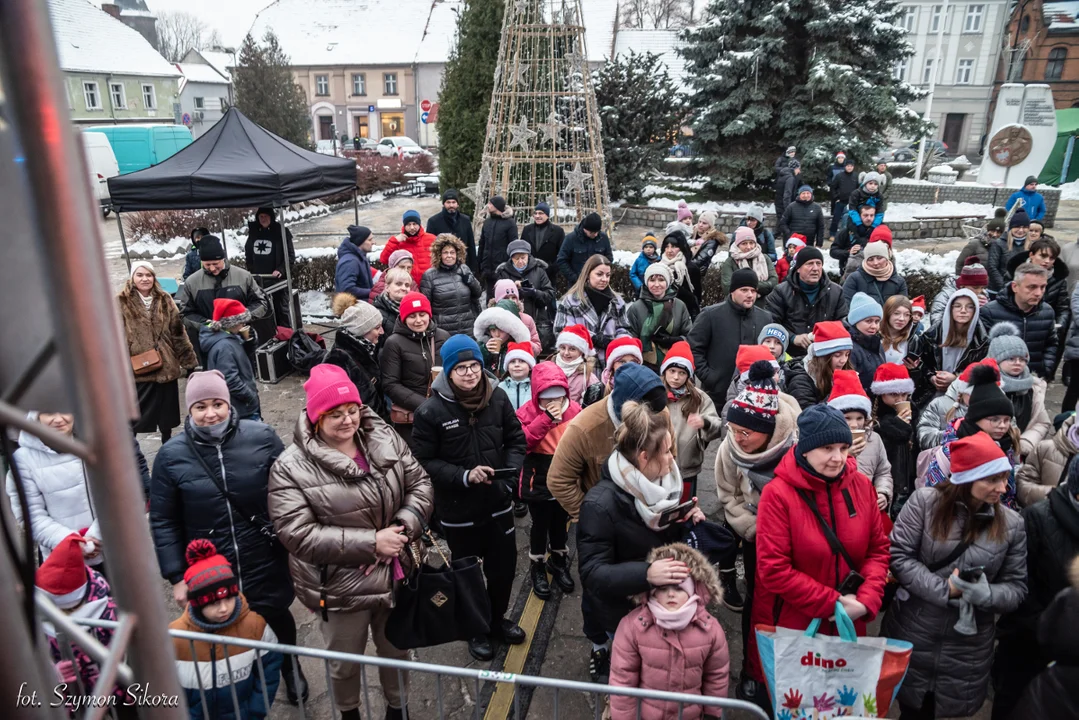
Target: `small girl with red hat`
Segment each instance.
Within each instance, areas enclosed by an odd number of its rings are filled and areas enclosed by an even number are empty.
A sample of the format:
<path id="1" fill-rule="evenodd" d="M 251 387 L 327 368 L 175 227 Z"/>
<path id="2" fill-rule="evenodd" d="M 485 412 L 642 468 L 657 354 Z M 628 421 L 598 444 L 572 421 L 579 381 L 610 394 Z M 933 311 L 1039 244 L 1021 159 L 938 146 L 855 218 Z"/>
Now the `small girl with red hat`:
<path id="1" fill-rule="evenodd" d="M 184 690 L 191 720 L 224 717 L 266 718 L 278 688 L 283 657 L 280 652 L 259 651 L 238 645 L 212 643 L 173 638 L 180 685 Z M 188 544 L 185 556 L 189 567 L 184 574 L 188 605 L 181 616 L 170 624 L 169 629 L 218 635 L 227 638 L 277 643 L 278 639 L 264 618 L 250 608 L 240 591 L 239 582 L 228 561 L 208 539 L 198 538 Z"/>
<path id="2" fill-rule="evenodd" d="M 586 388 L 600 382 L 594 371 L 595 353 L 590 333 L 585 326 L 578 324 L 566 326 L 558 335 L 556 342 L 556 353 L 553 359 L 556 364 L 565 374 L 569 387 L 569 397 L 572 402 L 581 403 Z"/>
<path id="3" fill-rule="evenodd" d="M 509 342 L 503 361 L 503 371 L 507 374 L 498 385 L 508 396 L 515 411 L 531 400 L 532 396 L 531 374 L 536 362 L 530 342 Z"/>
<path id="4" fill-rule="evenodd" d="M 200 329 L 199 339 L 201 348 L 206 360 L 205 370 L 220 370 L 227 382 L 232 406 L 240 419 L 261 420 L 261 411 L 255 373 L 244 345 L 244 339 L 249 332 L 250 313 L 242 303 L 233 299 L 219 298 L 214 300 L 212 321 Z"/>
<path id="5" fill-rule="evenodd" d="M 870 423 L 872 407 L 870 401 L 861 384 L 857 371 L 851 370 L 836 370 L 833 377 L 833 388 L 827 404 L 842 412 L 854 437 L 848 453 L 856 458 L 858 471 L 870 479 L 876 492 L 878 509 L 888 511 L 893 493 L 893 481 L 891 468 L 884 445 L 880 436 L 874 432 Z"/>
<path id="6" fill-rule="evenodd" d="M 872 415 L 875 429 L 882 439 L 892 471 L 893 489 L 892 516 L 896 516 L 914 489 L 916 459 L 912 440 L 913 434 L 911 396 L 914 390 L 914 384 L 905 365 L 896 363 L 883 363 L 876 371 L 871 388 L 874 397 Z"/>

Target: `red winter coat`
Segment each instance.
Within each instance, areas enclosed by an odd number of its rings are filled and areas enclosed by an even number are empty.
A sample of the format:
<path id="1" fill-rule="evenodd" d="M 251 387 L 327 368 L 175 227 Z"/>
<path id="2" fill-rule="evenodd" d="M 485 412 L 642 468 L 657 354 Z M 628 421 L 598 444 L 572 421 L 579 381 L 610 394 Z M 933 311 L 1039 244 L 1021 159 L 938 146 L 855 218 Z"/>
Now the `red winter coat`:
<path id="1" fill-rule="evenodd" d="M 783 282 L 790 270 L 790 260 L 784 255 L 775 263 L 775 267 L 778 279 L 778 282 Z"/>
<path id="2" fill-rule="evenodd" d="M 799 467 L 795 461 L 796 446 L 783 457 L 776 469 L 774 479 L 765 486 L 758 509 L 756 544 L 757 557 L 756 586 L 751 615 L 752 626 L 771 625 L 802 630 L 814 619 L 832 617 L 839 595 L 838 588 L 851 570 L 842 557 L 833 553 L 814 514 L 796 491 L 801 488 L 811 493 L 823 518 L 833 529 L 865 580 L 856 596 L 868 609 L 869 615 L 854 621 L 859 635 L 866 634 L 866 624 L 880 611 L 890 556 L 889 541 L 883 529 L 875 491 L 871 481 L 857 470 L 856 459 L 849 455 L 845 473 L 840 480 L 828 484 Z M 759 682 L 764 682 L 754 634 L 749 643 L 749 674 Z M 835 634 L 835 624 L 826 621 L 820 626 L 823 634 Z M 849 495 L 854 508 L 854 517 L 848 509 L 844 493 Z"/>
<path id="3" fill-rule="evenodd" d="M 516 413 L 526 437 L 526 455 L 519 488 L 519 495 L 522 499 L 530 501 L 548 500 L 552 497 L 547 488 L 547 473 L 559 441 L 572 420 L 581 412 L 580 404 L 571 400 L 563 413 L 562 422 L 556 423 L 546 411 L 539 406 L 539 393 L 551 387 L 561 387 L 569 394 L 569 387 L 565 374 L 554 362 L 546 361 L 537 364 L 533 369 L 531 381 L 532 393 L 531 399 L 520 407 Z"/>
<path id="4" fill-rule="evenodd" d="M 403 226 L 401 233 L 390 238 L 382 250 L 379 259 L 383 266 L 387 265 L 391 254 L 397 250 L 407 250 L 413 255 L 413 267 L 411 273 L 415 285 L 413 289 L 418 289 L 423 273 L 431 267 L 430 246 L 436 240 L 435 236 L 421 229 L 417 235 L 411 238 L 405 235 Z"/>

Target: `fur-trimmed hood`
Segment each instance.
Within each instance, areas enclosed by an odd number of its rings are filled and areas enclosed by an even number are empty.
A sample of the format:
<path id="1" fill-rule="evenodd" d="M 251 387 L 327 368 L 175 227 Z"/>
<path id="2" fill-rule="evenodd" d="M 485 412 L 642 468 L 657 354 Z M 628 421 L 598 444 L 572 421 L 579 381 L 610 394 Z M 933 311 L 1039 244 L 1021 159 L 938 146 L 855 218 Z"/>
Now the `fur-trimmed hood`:
<path id="1" fill-rule="evenodd" d="M 720 603 L 722 599 L 722 591 L 717 571 L 700 552 L 683 543 L 673 543 L 652 549 L 647 558 L 648 563 L 667 558 L 677 560 L 685 563 L 696 586 L 696 593 L 701 598 L 703 606 L 711 603 Z M 647 599 L 647 593 L 634 597 L 635 602 L 642 605 Z"/>
<path id="2" fill-rule="evenodd" d="M 477 318 L 474 324 L 473 335 L 478 338 L 487 335 L 487 329 L 493 326 L 505 331 L 512 337 L 514 342 L 529 342 L 531 337 L 530 333 L 524 322 L 507 310 L 498 306 L 485 309 Z"/>
<path id="3" fill-rule="evenodd" d="M 453 246 L 457 252 L 457 266 L 461 265 L 465 262 L 466 256 L 466 248 L 463 242 L 454 235 L 448 233 L 444 233 L 437 236 L 434 242 L 431 243 L 430 249 L 431 267 L 436 268 L 441 267 L 441 254 L 443 249 L 447 246 Z"/>

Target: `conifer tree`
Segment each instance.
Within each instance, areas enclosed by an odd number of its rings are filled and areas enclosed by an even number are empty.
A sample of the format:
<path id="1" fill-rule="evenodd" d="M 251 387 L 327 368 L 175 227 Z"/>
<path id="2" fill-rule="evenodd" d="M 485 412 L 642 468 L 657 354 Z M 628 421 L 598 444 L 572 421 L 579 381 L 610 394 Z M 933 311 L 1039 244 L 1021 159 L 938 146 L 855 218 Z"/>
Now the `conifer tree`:
<path id="1" fill-rule="evenodd" d="M 248 118 L 273 133 L 301 147 L 311 148 L 310 132 L 311 126 L 306 98 L 302 89 L 294 80 L 289 57 L 281 48 L 274 33 L 267 30 L 261 47 L 249 33 L 245 39 L 233 75 L 236 105 Z"/>

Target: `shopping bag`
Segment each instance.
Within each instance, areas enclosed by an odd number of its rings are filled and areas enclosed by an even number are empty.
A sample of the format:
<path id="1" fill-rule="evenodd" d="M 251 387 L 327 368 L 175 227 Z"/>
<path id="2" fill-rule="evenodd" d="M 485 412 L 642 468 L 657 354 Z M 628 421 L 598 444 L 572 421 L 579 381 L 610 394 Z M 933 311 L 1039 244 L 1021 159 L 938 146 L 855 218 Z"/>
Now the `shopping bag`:
<path id="1" fill-rule="evenodd" d="M 827 720 L 850 716 L 885 717 L 898 692 L 908 667 L 913 647 L 911 643 L 885 638 L 858 638 L 853 622 L 837 601 L 835 614 L 839 637 L 817 635 L 821 621 L 816 618 L 805 631 L 757 625 L 758 650 L 776 720 Z"/>

